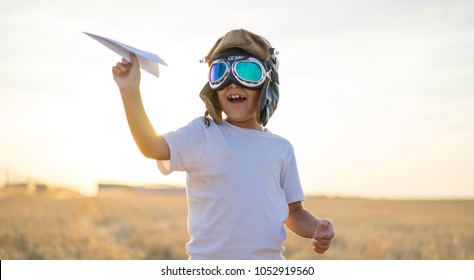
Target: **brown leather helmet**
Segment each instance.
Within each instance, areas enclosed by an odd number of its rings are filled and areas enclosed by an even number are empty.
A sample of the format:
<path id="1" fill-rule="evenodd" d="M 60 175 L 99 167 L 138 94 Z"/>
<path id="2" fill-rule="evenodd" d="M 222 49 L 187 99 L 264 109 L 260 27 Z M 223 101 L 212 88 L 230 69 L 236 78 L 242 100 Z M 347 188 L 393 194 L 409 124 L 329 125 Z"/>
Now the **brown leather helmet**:
<path id="1" fill-rule="evenodd" d="M 258 117 L 258 122 L 264 126 L 266 125 L 269 119 L 277 107 L 279 96 L 278 64 L 277 53 L 275 49 L 271 47 L 270 43 L 263 37 L 243 29 L 237 29 L 229 32 L 222 37 L 218 39 L 207 55 L 202 61 L 209 65 L 215 60 L 222 57 L 222 55 L 227 53 L 231 50 L 239 49 L 263 62 L 263 65 L 270 74 L 264 84 L 260 93 L 260 99 Z M 200 93 L 200 97 L 204 101 L 206 108 L 206 119 L 208 124 L 207 114 L 211 116 L 215 123 L 222 124 L 222 109 L 217 96 L 217 92 L 211 88 L 207 81 Z"/>

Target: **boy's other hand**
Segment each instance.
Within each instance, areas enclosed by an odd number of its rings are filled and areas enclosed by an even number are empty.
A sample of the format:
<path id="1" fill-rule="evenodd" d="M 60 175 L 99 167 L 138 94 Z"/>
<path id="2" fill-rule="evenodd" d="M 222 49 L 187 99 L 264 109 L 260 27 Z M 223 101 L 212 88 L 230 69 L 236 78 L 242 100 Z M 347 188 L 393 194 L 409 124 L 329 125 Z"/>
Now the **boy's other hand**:
<path id="1" fill-rule="evenodd" d="M 313 250 L 318 253 L 322 254 L 328 249 L 329 249 L 330 244 L 334 236 L 334 230 L 332 225 L 329 220 L 325 219 L 322 219 L 318 221 L 316 228 L 313 235 Z"/>
<path id="2" fill-rule="evenodd" d="M 140 76 L 139 63 L 137 58 L 135 54 L 131 53 L 130 57 L 131 59 L 131 63 L 123 59 L 115 65 L 117 66 L 112 67 L 112 71 L 114 79 L 116 83 L 119 88 L 121 93 L 126 93 L 136 91 L 138 91 L 140 82 Z"/>

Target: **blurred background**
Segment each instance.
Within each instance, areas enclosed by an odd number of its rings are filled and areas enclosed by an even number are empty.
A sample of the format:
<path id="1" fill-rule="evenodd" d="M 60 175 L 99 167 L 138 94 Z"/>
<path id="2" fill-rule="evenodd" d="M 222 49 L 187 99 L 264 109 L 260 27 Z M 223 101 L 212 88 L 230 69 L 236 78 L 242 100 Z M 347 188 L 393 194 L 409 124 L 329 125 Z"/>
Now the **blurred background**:
<path id="1" fill-rule="evenodd" d="M 170 65 L 160 68 L 161 75 L 158 79 L 144 71 L 141 86 L 146 109 L 157 131 L 164 133 L 178 128 L 204 113 L 204 105 L 197 95 L 206 81 L 208 67 L 198 62 L 219 38 L 231 29 L 244 28 L 266 37 L 280 52 L 281 99 L 277 111 L 268 124 L 270 130 L 290 140 L 294 145 L 301 177 L 306 193 L 322 195 L 408 198 L 474 198 L 474 84 L 473 21 L 474 3 L 470 1 L 290 1 L 157 1 L 51 1 L 0 1 L 0 82 L 0 185 L 33 180 L 48 184 L 68 187 L 87 195 L 97 194 L 97 182 L 119 182 L 135 185 L 155 183 L 184 184 L 184 174 L 160 175 L 154 162 L 144 158 L 137 149 L 129 132 L 118 91 L 111 75 L 111 67 L 122 58 L 81 32 L 92 32 L 158 54 Z"/>

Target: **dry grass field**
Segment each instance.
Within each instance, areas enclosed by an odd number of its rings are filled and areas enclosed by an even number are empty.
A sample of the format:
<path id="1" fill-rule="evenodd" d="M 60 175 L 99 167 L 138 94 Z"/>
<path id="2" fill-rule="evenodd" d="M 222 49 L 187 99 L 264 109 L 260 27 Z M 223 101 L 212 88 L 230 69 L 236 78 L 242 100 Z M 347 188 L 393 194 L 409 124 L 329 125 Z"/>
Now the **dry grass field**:
<path id="1" fill-rule="evenodd" d="M 186 259 L 185 243 L 189 240 L 186 228 L 186 199 L 184 194 L 124 195 L 117 197 L 84 197 L 58 192 L 52 192 L 32 195 L 20 192 L 13 192 L 0 189 L 0 259 L 133 259 Z M 309 197 L 304 205 L 318 215 L 331 218 L 336 230 L 336 237 L 330 250 L 324 255 L 312 254 L 310 241 L 289 233 L 284 254 L 287 259 L 354 259 L 363 260 L 386 259 L 427 259 L 474 259 L 474 201 L 404 201 Z"/>

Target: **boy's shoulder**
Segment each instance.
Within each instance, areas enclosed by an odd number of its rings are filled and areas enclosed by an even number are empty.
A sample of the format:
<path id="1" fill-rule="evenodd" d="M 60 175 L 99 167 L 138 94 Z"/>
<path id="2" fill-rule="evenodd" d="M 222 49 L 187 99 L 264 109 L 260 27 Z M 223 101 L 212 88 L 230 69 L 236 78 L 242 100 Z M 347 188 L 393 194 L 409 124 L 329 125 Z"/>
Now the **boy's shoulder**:
<path id="1" fill-rule="evenodd" d="M 268 130 L 266 131 L 268 135 L 277 141 L 282 143 L 292 148 L 293 148 L 293 146 L 291 142 L 286 138 L 278 134 L 276 134 Z"/>
<path id="2" fill-rule="evenodd" d="M 183 128 L 186 127 L 192 127 L 202 129 L 207 128 L 207 122 L 208 120 L 203 116 L 199 116 L 201 117 L 197 117 L 188 122 Z"/>

